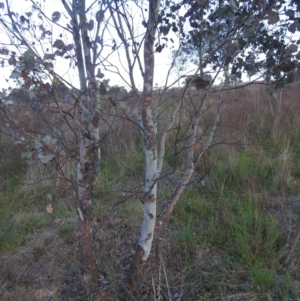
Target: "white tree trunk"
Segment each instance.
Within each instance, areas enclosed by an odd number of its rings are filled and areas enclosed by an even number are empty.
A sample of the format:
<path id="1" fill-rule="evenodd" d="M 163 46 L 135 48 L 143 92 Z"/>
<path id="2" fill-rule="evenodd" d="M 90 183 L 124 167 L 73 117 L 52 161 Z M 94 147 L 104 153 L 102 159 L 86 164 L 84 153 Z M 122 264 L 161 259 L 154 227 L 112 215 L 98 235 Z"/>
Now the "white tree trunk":
<path id="1" fill-rule="evenodd" d="M 144 217 L 141 231 L 136 252 L 131 267 L 131 275 L 134 279 L 137 275 L 138 266 L 148 259 L 151 249 L 156 221 L 156 208 L 157 186 L 158 169 L 157 162 L 157 152 L 156 125 L 154 121 L 152 109 L 153 84 L 154 70 L 154 48 L 155 34 L 157 26 L 158 15 L 160 6 L 160 0 L 149 0 L 149 13 L 147 26 L 147 30 L 145 35 L 144 52 L 144 65 L 145 69 L 144 76 L 144 82 L 141 111 L 142 115 L 143 133 L 146 163 L 145 182 Z"/>

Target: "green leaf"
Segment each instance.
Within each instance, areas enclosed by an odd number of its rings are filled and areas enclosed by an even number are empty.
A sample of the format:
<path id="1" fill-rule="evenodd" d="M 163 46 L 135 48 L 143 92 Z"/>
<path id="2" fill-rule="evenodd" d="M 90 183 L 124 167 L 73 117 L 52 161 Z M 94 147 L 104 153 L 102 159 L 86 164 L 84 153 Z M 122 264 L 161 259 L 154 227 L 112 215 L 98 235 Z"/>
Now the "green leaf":
<path id="1" fill-rule="evenodd" d="M 34 147 L 36 150 L 41 148 L 42 146 L 42 144 L 40 140 L 39 139 L 35 139 L 34 142 Z"/>
<path id="2" fill-rule="evenodd" d="M 297 26 L 296 21 L 295 22 L 289 25 L 288 30 L 289 32 L 293 33 L 297 32 L 296 31 Z"/>
<path id="3" fill-rule="evenodd" d="M 61 16 L 61 15 L 58 11 L 54 11 L 56 12 L 53 12 L 52 17 L 51 17 L 53 22 L 56 22 L 54 23 L 58 22 Z"/>
<path id="4" fill-rule="evenodd" d="M 45 155 L 43 153 L 39 153 L 38 156 L 38 157 L 43 164 L 47 164 L 48 163 L 52 160 L 53 160 L 55 156 L 53 154 L 49 154 Z"/>
<path id="5" fill-rule="evenodd" d="M 171 26 L 169 23 L 168 26 L 161 26 L 160 31 L 164 34 L 162 35 L 167 36 L 171 27 Z"/>
<path id="6" fill-rule="evenodd" d="M 13 134 L 13 132 L 11 128 L 6 126 L 2 126 L 1 128 L 1 132 L 7 135 L 12 136 Z"/>
<path id="7" fill-rule="evenodd" d="M 230 0 L 229 2 L 232 10 L 235 12 L 238 11 L 239 7 L 239 2 L 235 0 Z"/>
<path id="8" fill-rule="evenodd" d="M 94 27 L 94 21 L 92 20 L 90 20 L 88 24 L 88 28 L 86 28 L 90 31 L 92 31 Z"/>
<path id="9" fill-rule="evenodd" d="M 225 17 L 229 14 L 227 13 L 231 13 L 231 7 L 228 5 L 224 7 L 221 7 L 217 8 L 215 12 L 220 18 L 224 18 Z"/>
<path id="10" fill-rule="evenodd" d="M 103 21 L 104 17 L 104 12 L 105 11 L 101 10 L 97 12 L 96 15 L 96 21 L 99 23 Z"/>
<path id="11" fill-rule="evenodd" d="M 296 44 L 291 44 L 290 46 L 289 44 L 288 50 L 292 53 L 297 52 L 298 48 Z"/>
<path id="12" fill-rule="evenodd" d="M 23 54 L 23 58 L 24 56 L 25 61 L 27 61 L 34 57 L 35 57 L 35 53 L 30 49 L 26 50 Z"/>
<path id="13" fill-rule="evenodd" d="M 274 90 L 270 88 L 266 88 L 266 93 L 268 96 L 272 96 L 274 92 Z"/>
<path id="14" fill-rule="evenodd" d="M 55 54 L 44 54 L 44 55 L 43 59 L 46 60 L 51 59 L 49 60 L 54 60 L 55 58 Z"/>
<path id="15" fill-rule="evenodd" d="M 52 46 L 58 49 L 62 50 L 63 49 L 65 45 L 63 41 L 59 39 L 57 39 Z"/>
<path id="16" fill-rule="evenodd" d="M 53 138 L 49 135 L 46 135 L 42 140 L 43 144 L 48 145 L 46 146 L 51 146 L 56 145 L 57 141 L 57 139 Z"/>
<path id="17" fill-rule="evenodd" d="M 126 109 L 127 106 L 125 101 L 119 101 L 118 104 L 119 108 L 124 109 L 122 110 Z"/>
<path id="18" fill-rule="evenodd" d="M 21 77 L 20 71 L 19 73 L 15 68 L 11 73 L 10 78 L 13 79 L 17 79 Z"/>
<path id="19" fill-rule="evenodd" d="M 68 51 L 72 50 L 74 47 L 74 45 L 73 44 L 69 44 L 65 46 L 65 50 Z"/>
<path id="20" fill-rule="evenodd" d="M 22 152 L 21 155 L 22 159 L 26 159 L 24 160 L 28 159 L 26 160 L 31 159 L 32 159 L 32 152 Z"/>

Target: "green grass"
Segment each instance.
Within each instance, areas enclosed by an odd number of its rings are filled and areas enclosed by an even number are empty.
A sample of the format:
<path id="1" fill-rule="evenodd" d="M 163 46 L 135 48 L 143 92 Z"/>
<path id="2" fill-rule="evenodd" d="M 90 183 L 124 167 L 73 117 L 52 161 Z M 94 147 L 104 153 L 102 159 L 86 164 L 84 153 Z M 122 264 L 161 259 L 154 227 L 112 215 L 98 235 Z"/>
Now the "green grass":
<path id="1" fill-rule="evenodd" d="M 44 227 L 56 218 L 66 218 L 75 214 L 68 209 L 67 202 L 61 201 L 57 203 L 53 204 L 54 209 L 53 214 L 48 214 L 46 211 L 46 206 L 49 202 L 46 196 L 46 192 L 52 194 L 55 199 L 56 197 L 54 187 L 51 186 L 47 189 L 41 186 L 28 186 L 26 191 L 24 194 L 24 187 L 21 183 L 26 176 L 26 172 L 28 169 L 23 161 L 17 166 L 12 162 L 5 162 L 4 170 L 0 168 L 1 172 L 5 171 L 5 179 L 3 183 L 3 196 L 0 195 L 0 250 L 8 251 L 22 244 L 26 243 L 28 236 L 38 230 Z"/>
<path id="2" fill-rule="evenodd" d="M 267 213 L 260 210 L 255 207 L 255 202 L 250 198 L 244 199 L 246 200 L 233 202 L 229 211 L 227 207 L 223 215 L 224 219 L 224 226 L 227 230 L 226 239 L 232 247 L 230 251 L 236 258 L 252 266 L 259 266 L 266 265 L 271 267 L 277 264 L 275 254 L 284 244 L 284 237 L 282 232 L 276 223 L 276 219 Z"/>
<path id="3" fill-rule="evenodd" d="M 278 295 L 280 299 L 281 300 L 285 301 L 292 300 L 299 300 L 300 296 L 299 290 L 297 290 L 297 288 L 290 274 L 286 273 L 282 275 L 277 275 L 274 282 L 273 283 L 273 287 L 274 295 Z"/>
<path id="4" fill-rule="evenodd" d="M 66 223 L 58 230 L 58 234 L 61 239 L 67 244 L 72 244 L 76 242 L 76 235 L 75 237 L 73 226 L 67 223 Z"/>
<path id="5" fill-rule="evenodd" d="M 257 153 L 254 153 L 249 150 L 240 150 L 236 152 L 234 162 L 229 165 L 227 160 L 222 153 L 216 156 L 213 162 L 212 170 L 208 177 L 207 185 L 213 189 L 222 187 L 226 192 L 231 192 L 239 190 L 241 192 L 250 191 L 254 191 L 258 189 L 263 189 L 274 190 L 273 167 L 275 164 L 275 158 L 270 157 L 266 158 L 267 155 L 261 152 Z"/>
<path id="6" fill-rule="evenodd" d="M 204 296 L 211 296 L 211 292 L 215 286 L 219 288 L 220 282 L 226 280 L 229 288 L 234 281 L 236 286 L 240 286 L 241 291 L 249 292 L 254 289 L 259 294 L 264 293 L 280 296 L 286 301 L 289 295 L 296 296 L 295 286 L 288 273 L 284 278 L 280 275 L 285 268 L 281 257 L 278 255 L 285 245 L 285 236 L 278 224 L 275 215 L 261 209 L 260 202 L 264 200 L 255 199 L 248 194 L 242 195 L 237 194 L 225 197 L 204 196 L 200 194 L 201 189 L 195 185 L 187 188 L 180 202 L 175 209 L 172 221 L 174 229 L 169 237 L 170 244 L 175 247 L 177 256 L 174 260 L 187 268 L 199 264 L 195 259 L 197 249 L 209 249 L 212 254 L 207 254 L 207 263 L 203 263 L 211 268 L 204 273 L 202 268 L 194 268 L 186 274 L 185 283 L 189 285 L 196 282 L 201 286 L 201 290 L 196 290 L 205 300 Z M 217 265 L 213 254 L 222 254 Z M 234 272 L 241 271 L 240 279 L 235 279 Z M 275 285 L 280 278 L 280 288 Z"/>
<path id="7" fill-rule="evenodd" d="M 54 220 L 58 218 L 69 218 L 73 216 L 74 216 L 75 212 L 75 207 L 72 211 L 69 207 L 67 202 L 61 201 L 59 202 L 54 204 L 53 207 L 54 209 L 52 214 L 51 215 L 51 219 Z"/>
<path id="8" fill-rule="evenodd" d="M 221 274 L 214 270 L 215 271 L 203 271 L 196 269 L 191 269 L 186 275 L 184 281 L 186 283 L 192 283 L 193 294 L 196 295 L 200 296 L 209 295 L 218 289 L 218 286 L 221 280 Z"/>
<path id="9" fill-rule="evenodd" d="M 35 190 L 35 198 L 31 197 L 27 198 L 23 193 L 18 191 L 20 184 L 21 175 L 17 176 L 15 175 L 11 175 L 6 180 L 6 189 L 3 196 L 0 196 L 0 205 L 2 209 L 0 212 L 0 250 L 10 250 L 17 246 L 25 243 L 28 236 L 37 230 L 42 228 L 57 218 L 67 218 L 75 214 L 68 207 L 66 202 L 61 201 L 52 205 L 54 209 L 53 214 L 48 214 L 46 211 L 46 205 L 50 201 L 45 197 L 45 192 Z"/>
<path id="10" fill-rule="evenodd" d="M 258 290 L 262 290 L 263 292 L 267 292 L 271 290 L 273 282 L 273 274 L 270 270 L 263 268 L 264 269 L 258 268 L 251 268 L 249 272 L 249 277 L 251 282 Z"/>
<path id="11" fill-rule="evenodd" d="M 29 212 L 23 211 L 16 215 L 11 219 L 7 219 L 1 222 L 0 227 L 0 250 L 10 250 L 19 245 L 25 243 L 28 235 L 34 233 L 35 231 L 44 227 L 50 222 L 52 218 L 49 214 L 45 213 Z"/>

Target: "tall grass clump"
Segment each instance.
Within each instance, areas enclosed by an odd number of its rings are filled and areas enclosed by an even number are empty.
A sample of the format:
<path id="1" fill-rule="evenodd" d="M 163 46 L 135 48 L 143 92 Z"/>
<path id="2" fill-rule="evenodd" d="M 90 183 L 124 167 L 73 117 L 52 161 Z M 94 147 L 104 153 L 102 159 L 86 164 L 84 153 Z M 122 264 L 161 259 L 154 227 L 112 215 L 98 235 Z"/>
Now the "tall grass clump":
<path id="1" fill-rule="evenodd" d="M 243 200 L 234 201 L 228 206 L 223 214 L 224 226 L 226 230 L 226 238 L 229 249 L 229 252 L 235 259 L 243 261 L 245 264 L 256 267 L 261 267 L 263 266 L 271 268 L 277 267 L 281 264 L 277 261 L 276 254 L 284 244 L 284 236 L 274 217 L 266 212 L 262 211 L 256 207 L 255 201 L 251 197 L 247 197 Z"/>

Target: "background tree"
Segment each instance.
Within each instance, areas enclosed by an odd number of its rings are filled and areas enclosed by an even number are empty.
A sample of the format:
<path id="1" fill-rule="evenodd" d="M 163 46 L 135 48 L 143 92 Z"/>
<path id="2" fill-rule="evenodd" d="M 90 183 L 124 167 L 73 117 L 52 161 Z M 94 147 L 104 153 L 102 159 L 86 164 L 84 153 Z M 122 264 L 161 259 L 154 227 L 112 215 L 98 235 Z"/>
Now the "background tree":
<path id="1" fill-rule="evenodd" d="M 187 7 L 188 11 L 180 18 L 188 20 L 191 29 L 188 33 L 182 32 L 186 45 L 184 49 L 190 56 L 193 61 L 195 57 L 199 58 L 200 69 L 217 69 L 220 65 L 224 66 L 226 79 L 230 75 L 240 78 L 244 72 L 252 75 L 256 73 L 262 78 L 276 80 L 278 87 L 290 81 L 288 77 L 297 63 L 298 58 L 297 39 L 295 34 L 298 22 L 297 14 L 298 8 L 296 3 L 285 1 L 241 1 L 238 6 L 234 6 L 232 1 L 189 1 Z M 178 6 L 173 6 L 175 10 Z"/>

